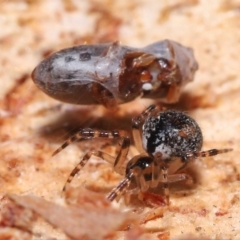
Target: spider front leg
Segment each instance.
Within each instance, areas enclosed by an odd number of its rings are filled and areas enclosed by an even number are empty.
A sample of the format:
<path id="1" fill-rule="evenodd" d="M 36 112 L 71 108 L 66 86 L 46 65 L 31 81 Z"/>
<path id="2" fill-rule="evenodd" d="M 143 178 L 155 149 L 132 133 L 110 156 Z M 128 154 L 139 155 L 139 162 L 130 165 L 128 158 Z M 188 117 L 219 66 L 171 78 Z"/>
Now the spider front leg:
<path id="1" fill-rule="evenodd" d="M 157 108 L 155 105 L 150 105 L 147 109 L 143 111 L 140 115 L 133 118 L 132 121 L 132 132 L 135 145 L 137 149 L 140 153 L 142 153 L 146 152 L 143 147 L 142 143 L 142 139 L 141 135 L 142 127 L 147 117 L 151 114 L 155 112 L 156 112 Z"/>
<path id="2" fill-rule="evenodd" d="M 108 194 L 107 199 L 110 201 L 112 201 L 117 198 L 125 192 L 129 186 L 134 176 L 134 179 L 135 177 L 137 187 L 134 189 L 129 191 L 134 192 L 144 191 L 143 192 L 147 191 L 149 187 L 149 183 L 145 180 L 143 172 L 143 169 L 142 169 L 138 167 L 131 169 L 131 170 L 119 184 Z"/>
<path id="3" fill-rule="evenodd" d="M 128 187 L 132 179 L 133 175 L 133 173 L 131 173 L 127 175 L 113 190 L 112 188 L 112 191 L 108 194 L 107 198 L 109 201 L 113 201 L 114 200 L 119 196 L 123 194 L 123 193 Z"/>
<path id="4" fill-rule="evenodd" d="M 160 166 L 159 162 L 154 160 L 148 156 L 139 155 L 129 161 L 127 168 L 127 173 L 124 179 L 111 191 L 107 197 L 108 200 L 112 201 L 117 198 L 121 195 L 126 191 L 137 193 L 142 192 L 142 193 L 146 192 L 150 188 L 156 188 L 160 182 L 164 184 L 163 185 L 164 195 L 166 199 L 166 204 L 169 205 L 169 183 L 174 182 L 181 181 L 189 178 L 188 174 L 169 174 L 169 166 L 165 165 Z M 129 190 L 127 190 L 133 178 L 135 179 L 136 184 L 136 188 Z M 149 180 L 149 174 L 152 177 Z"/>
<path id="5" fill-rule="evenodd" d="M 82 129 L 77 133 L 73 136 L 68 139 L 64 144 L 53 153 L 53 157 L 55 155 L 65 148 L 73 142 L 79 140 L 88 140 L 96 138 L 107 138 L 111 139 L 116 138 L 120 138 L 121 140 L 119 143 L 119 147 L 117 157 L 114 157 L 108 154 L 101 151 L 90 151 L 84 155 L 82 159 L 73 170 L 70 174 L 63 188 L 63 191 L 65 191 L 68 184 L 69 185 L 74 177 L 86 164 L 91 157 L 93 155 L 94 155 L 103 159 L 113 165 L 114 169 L 117 173 L 122 174 L 124 173 L 124 170 L 122 166 L 124 161 L 125 161 L 127 156 L 130 144 L 130 139 L 128 135 L 123 131 L 119 131 L 117 130 L 113 131 L 101 130 L 92 129 L 88 128 L 89 129 Z"/>
<path id="6" fill-rule="evenodd" d="M 112 201 L 117 198 L 125 192 L 129 186 L 133 178 L 134 178 L 136 183 L 136 188 L 134 188 L 138 191 L 147 191 L 149 187 L 149 182 L 146 181 L 144 173 L 146 173 L 146 169 L 150 170 L 151 166 L 152 158 L 143 154 L 141 154 L 132 158 L 128 163 L 126 167 L 126 174 L 124 179 L 111 191 L 107 197 L 108 201 Z"/>
<path id="7" fill-rule="evenodd" d="M 158 163 L 155 163 L 153 158 L 147 154 L 143 153 L 136 156 L 131 159 L 128 163 L 126 167 L 126 174 L 124 179 L 111 191 L 107 197 L 108 200 L 112 201 L 118 197 L 119 196 L 123 194 L 123 192 L 127 191 L 132 193 L 145 192 L 150 188 L 148 187 L 155 187 L 158 185 L 160 176 L 159 171 L 159 167 Z M 134 188 L 133 188 L 129 190 L 128 188 L 130 184 L 133 179 L 134 179 L 133 183 Z M 150 175 L 150 180 L 149 178 Z"/>

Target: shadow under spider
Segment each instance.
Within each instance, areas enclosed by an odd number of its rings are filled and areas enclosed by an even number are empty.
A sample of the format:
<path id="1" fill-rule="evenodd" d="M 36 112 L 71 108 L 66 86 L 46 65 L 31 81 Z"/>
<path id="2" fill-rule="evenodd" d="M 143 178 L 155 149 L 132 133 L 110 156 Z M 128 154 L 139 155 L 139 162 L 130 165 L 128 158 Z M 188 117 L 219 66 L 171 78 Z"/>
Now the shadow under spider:
<path id="1" fill-rule="evenodd" d="M 96 111 L 99 111 L 100 106 L 94 105 L 90 105 L 88 108 L 84 107 L 78 106 L 70 108 L 62 113 L 62 115 L 56 120 L 44 126 L 40 127 L 38 132 L 40 136 L 52 141 L 60 142 L 64 140 L 68 137 L 75 133 L 82 128 L 92 128 L 108 130 L 114 130 L 118 129 L 127 131 L 131 137 L 131 124 L 132 118 L 136 116 L 141 113 L 136 103 L 128 103 L 126 104 L 120 105 L 121 111 L 124 111 L 124 108 L 133 108 L 132 112 L 127 114 L 123 116 L 118 114 L 118 109 L 115 111 L 108 110 L 104 108 L 104 112 L 101 117 L 97 117 Z M 184 112 L 188 112 L 195 109 L 200 108 L 213 107 L 210 103 L 206 106 L 207 100 L 202 96 L 195 96 L 189 93 L 183 92 L 180 97 L 179 101 L 174 104 L 165 104 L 160 102 L 156 100 L 155 105 L 168 109 L 179 110 Z"/>
<path id="2" fill-rule="evenodd" d="M 130 115 L 122 116 L 118 115 L 117 111 L 113 112 L 109 110 L 105 110 L 103 116 L 99 117 L 96 116 L 96 112 L 94 115 L 94 111 L 98 111 L 98 107 L 94 107 L 90 106 L 89 109 L 83 108 L 72 108 L 62 113 L 62 114 L 57 120 L 50 122 L 46 125 L 40 127 L 38 131 L 39 135 L 49 140 L 62 143 L 63 140 L 72 135 L 82 128 L 92 128 L 108 130 L 114 130 L 118 129 L 121 130 L 125 130 L 131 137 L 131 119 L 139 112 L 134 111 L 134 113 Z"/>

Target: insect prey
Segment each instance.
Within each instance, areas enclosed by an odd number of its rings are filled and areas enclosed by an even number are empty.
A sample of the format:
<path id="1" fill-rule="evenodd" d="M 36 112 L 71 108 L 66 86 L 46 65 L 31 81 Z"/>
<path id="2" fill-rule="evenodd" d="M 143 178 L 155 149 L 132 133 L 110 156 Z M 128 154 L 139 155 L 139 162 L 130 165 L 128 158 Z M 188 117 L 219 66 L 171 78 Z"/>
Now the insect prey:
<path id="1" fill-rule="evenodd" d="M 178 43 L 170 40 L 162 40 L 142 48 L 136 48 L 120 45 L 118 41 L 111 43 L 91 45 L 82 45 L 64 49 L 51 55 L 42 61 L 34 70 L 32 74 L 32 78 L 35 84 L 44 92 L 48 95 L 58 100 L 69 103 L 78 104 L 101 104 L 108 108 L 115 108 L 119 105 L 133 100 L 138 97 L 154 99 L 158 99 L 167 103 L 172 103 L 177 101 L 179 97 L 181 88 L 187 83 L 193 80 L 198 65 L 194 57 L 193 50 Z"/>

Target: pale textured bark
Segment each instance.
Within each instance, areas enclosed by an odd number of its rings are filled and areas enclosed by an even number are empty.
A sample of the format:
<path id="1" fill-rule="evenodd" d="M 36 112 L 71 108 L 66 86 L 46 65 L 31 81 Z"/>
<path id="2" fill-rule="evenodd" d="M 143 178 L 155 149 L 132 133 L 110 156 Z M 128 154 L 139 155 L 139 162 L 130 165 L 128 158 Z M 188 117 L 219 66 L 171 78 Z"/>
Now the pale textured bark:
<path id="1" fill-rule="evenodd" d="M 131 1 L 124 0 L 110 1 L 73 1 L 62 0 L 20 1 L 9 0 L 0 2 L 0 93 L 1 97 L 0 116 L 0 157 L 1 209 L 6 203 L 6 199 L 1 198 L 6 194 L 27 195 L 31 194 L 57 204 L 64 199 L 61 194 L 61 190 L 70 172 L 78 162 L 81 155 L 89 149 L 101 149 L 106 142 L 96 140 L 70 146 L 52 159 L 51 154 L 69 135 L 80 127 L 96 127 L 106 129 L 130 129 L 130 119 L 141 111 L 152 102 L 148 100 L 138 100 L 121 106 L 114 114 L 99 106 L 78 106 L 63 104 L 48 97 L 31 82 L 30 74 L 33 69 L 48 53 L 85 42 L 94 43 L 119 40 L 125 45 L 141 47 L 166 38 L 179 42 L 194 49 L 200 67 L 193 82 L 186 86 L 178 104 L 174 107 L 187 112 L 199 123 L 204 135 L 204 149 L 217 148 L 234 148 L 233 152 L 214 157 L 196 160 L 189 169 L 189 173 L 195 179 L 195 184 L 191 186 L 183 183 L 170 186 L 170 207 L 156 213 L 160 216 L 127 234 L 126 239 L 139 239 L 146 229 L 161 239 L 176 239 L 240 239 L 239 217 L 240 213 L 239 177 L 240 107 L 240 73 L 239 69 L 240 57 L 240 34 L 239 1 L 176 0 L 172 1 L 157 1 L 153 0 Z M 96 161 L 92 161 L 73 182 L 74 186 L 86 186 L 96 191 L 106 193 L 117 184 L 121 177 L 114 173 L 107 163 L 95 165 Z M 32 231 L 63 240 L 64 233 L 55 230 L 43 221 L 35 221 Z M 12 230 L 14 239 L 29 239 L 24 230 L 22 238 L 17 230 Z M 11 231 L 7 228 L 0 231 L 2 239 L 7 239 Z M 113 155 L 115 150 L 105 145 L 105 150 Z M 121 203 L 120 210 L 124 210 L 128 207 Z M 118 234 L 118 239 L 123 239 L 125 234 Z M 155 210 L 144 207 L 144 212 Z M 131 154 L 136 150 L 132 149 Z"/>

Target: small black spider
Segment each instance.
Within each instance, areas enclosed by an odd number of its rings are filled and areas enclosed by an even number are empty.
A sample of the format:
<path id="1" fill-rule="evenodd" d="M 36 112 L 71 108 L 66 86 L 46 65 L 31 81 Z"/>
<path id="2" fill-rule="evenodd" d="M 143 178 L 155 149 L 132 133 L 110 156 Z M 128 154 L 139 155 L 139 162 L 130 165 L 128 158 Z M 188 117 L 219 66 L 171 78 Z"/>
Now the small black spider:
<path id="1" fill-rule="evenodd" d="M 125 191 L 132 193 L 145 192 L 150 188 L 156 188 L 160 182 L 163 184 L 164 192 L 167 204 L 169 204 L 169 183 L 189 179 L 189 175 L 177 172 L 183 168 L 191 161 L 198 157 L 206 157 L 228 152 L 233 149 L 213 149 L 205 151 L 201 151 L 203 140 L 202 132 L 195 120 L 183 112 L 170 110 L 166 111 L 162 110 L 158 112 L 155 105 L 151 105 L 139 115 L 132 119 L 132 128 L 134 141 L 139 154 L 135 156 L 128 162 L 126 167 L 123 167 L 127 157 L 130 144 L 130 137 L 123 131 L 117 130 L 113 131 L 99 130 L 86 128 L 81 130 L 69 139 L 59 148 L 52 154 L 55 155 L 74 141 L 81 140 L 87 140 L 95 138 L 120 138 L 120 149 L 116 157 L 114 157 L 104 152 L 97 150 L 87 152 L 77 166 L 73 170 L 69 176 L 63 189 L 64 192 L 67 185 L 71 182 L 73 178 L 85 165 L 92 155 L 100 157 L 113 165 L 113 170 L 126 177 L 111 191 L 107 197 L 108 200 L 113 201 Z M 130 184 L 136 187 L 129 189 Z"/>

